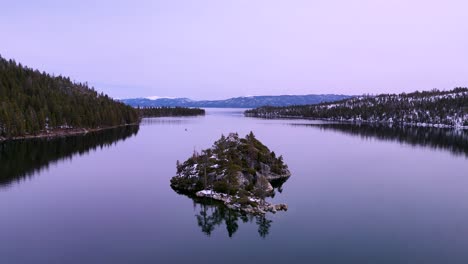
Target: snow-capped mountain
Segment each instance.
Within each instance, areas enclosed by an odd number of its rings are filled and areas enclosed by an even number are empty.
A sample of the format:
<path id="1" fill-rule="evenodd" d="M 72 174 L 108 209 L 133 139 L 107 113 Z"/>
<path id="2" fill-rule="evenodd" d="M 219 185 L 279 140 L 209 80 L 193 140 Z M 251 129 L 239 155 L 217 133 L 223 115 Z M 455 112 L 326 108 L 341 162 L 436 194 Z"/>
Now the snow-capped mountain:
<path id="1" fill-rule="evenodd" d="M 252 108 L 264 106 L 284 106 L 310 104 L 317 104 L 327 102 L 331 102 L 346 99 L 352 97 L 345 95 L 326 94 L 322 95 L 290 95 L 268 96 L 259 96 L 239 97 L 222 100 L 205 100 L 197 101 L 186 98 L 161 98 L 151 97 L 156 99 L 142 98 L 125 99 L 119 100 L 127 104 L 136 107 L 147 107 L 174 106 L 189 107 L 197 107 L 228 108 Z"/>

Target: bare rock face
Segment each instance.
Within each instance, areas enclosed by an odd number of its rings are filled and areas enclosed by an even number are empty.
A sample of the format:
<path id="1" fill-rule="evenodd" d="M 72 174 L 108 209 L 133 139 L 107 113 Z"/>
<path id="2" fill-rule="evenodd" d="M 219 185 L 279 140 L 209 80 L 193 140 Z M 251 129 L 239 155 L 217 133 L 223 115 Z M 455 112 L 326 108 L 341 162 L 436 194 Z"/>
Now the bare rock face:
<path id="1" fill-rule="evenodd" d="M 249 173 L 244 173 L 240 171 L 239 170 L 236 174 L 237 183 L 240 189 L 241 188 L 246 188 L 253 180 L 253 179 L 252 175 L 248 174 Z"/>
<path id="2" fill-rule="evenodd" d="M 267 174 L 271 173 L 271 169 L 270 166 L 262 162 L 260 162 L 260 169 L 262 172 L 263 173 Z"/>
<path id="3" fill-rule="evenodd" d="M 271 184 L 268 180 L 266 176 L 257 172 L 256 176 L 256 180 L 254 188 L 254 193 L 257 192 L 265 192 L 266 195 L 271 194 L 274 190 L 273 186 Z"/>
<path id="4" fill-rule="evenodd" d="M 266 146 L 256 139 L 252 132 L 244 138 L 240 138 L 237 133 L 231 133 L 227 137 L 223 136 L 210 148 L 202 151 L 201 153 L 194 152 L 192 156 L 186 161 L 182 163 L 177 162 L 177 175 L 171 179 L 171 187 L 178 191 L 194 194 L 203 189 L 207 190 L 211 189 L 219 193 L 223 193 L 232 195 L 240 192 L 246 195 L 254 196 L 262 198 L 273 194 L 273 187 L 270 182 L 280 179 L 287 179 L 291 174 L 286 164 L 284 164 L 282 156 L 277 157 L 275 153 L 269 150 Z"/>

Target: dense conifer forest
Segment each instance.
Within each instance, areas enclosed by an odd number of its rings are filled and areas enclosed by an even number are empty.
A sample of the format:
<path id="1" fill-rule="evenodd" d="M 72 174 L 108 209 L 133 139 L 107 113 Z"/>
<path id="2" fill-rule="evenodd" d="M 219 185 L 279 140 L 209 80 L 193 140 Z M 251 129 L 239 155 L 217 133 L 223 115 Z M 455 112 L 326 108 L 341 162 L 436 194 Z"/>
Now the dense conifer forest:
<path id="1" fill-rule="evenodd" d="M 97 92 L 85 83 L 72 82 L 68 77 L 50 75 L 24 66 L 12 60 L 6 60 L 0 56 L 0 139 L 35 135 L 43 133 L 51 133 L 55 130 L 77 128 L 102 128 L 135 123 L 139 120 L 138 112 L 133 108 L 122 103 L 115 101 L 106 95 Z"/>
<path id="2" fill-rule="evenodd" d="M 144 108 L 137 107 L 138 111 L 141 117 L 155 117 L 178 116 L 191 116 L 204 115 L 206 110 L 198 108 L 178 107 L 142 107 Z"/>
<path id="3" fill-rule="evenodd" d="M 246 111 L 245 115 L 254 117 L 273 118 L 286 117 L 320 119 L 338 121 L 350 121 L 380 123 L 393 123 L 426 126 L 455 127 L 468 127 L 468 88 L 456 88 L 449 91 L 440 91 L 436 89 L 430 91 L 396 94 L 383 94 L 376 96 L 362 96 L 331 103 L 324 103 L 316 105 L 302 105 L 283 107 L 262 107 Z"/>

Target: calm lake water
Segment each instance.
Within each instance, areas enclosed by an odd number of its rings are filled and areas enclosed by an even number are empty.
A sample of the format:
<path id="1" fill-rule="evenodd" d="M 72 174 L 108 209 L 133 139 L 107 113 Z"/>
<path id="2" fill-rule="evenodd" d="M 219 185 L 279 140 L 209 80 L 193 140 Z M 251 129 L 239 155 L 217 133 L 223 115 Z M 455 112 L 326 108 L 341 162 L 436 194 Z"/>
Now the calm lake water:
<path id="1" fill-rule="evenodd" d="M 334 124 L 303 120 L 268 120 L 243 117 L 240 109 L 209 109 L 205 117 L 145 119 L 140 126 L 60 139 L 19 141 L 0 144 L 0 263 L 199 263 L 204 262 L 239 263 L 468 263 L 468 132 L 439 129 L 390 128 Z M 276 193 L 273 202 L 289 204 L 289 211 L 258 217 L 249 217 L 227 210 L 215 203 L 204 203 L 176 193 L 169 187 L 169 180 L 175 173 L 176 160 L 186 160 L 196 150 L 207 148 L 224 133 L 237 132 L 242 136 L 251 131 L 276 154 L 282 154 L 293 175 Z"/>

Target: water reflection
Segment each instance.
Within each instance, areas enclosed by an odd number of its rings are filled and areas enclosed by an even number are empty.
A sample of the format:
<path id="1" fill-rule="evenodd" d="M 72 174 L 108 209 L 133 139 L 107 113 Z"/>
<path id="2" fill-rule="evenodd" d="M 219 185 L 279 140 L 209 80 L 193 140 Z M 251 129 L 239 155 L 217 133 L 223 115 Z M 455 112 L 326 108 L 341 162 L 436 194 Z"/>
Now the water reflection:
<path id="1" fill-rule="evenodd" d="M 277 192 L 280 193 L 284 192 L 283 191 L 283 186 L 289 178 L 289 177 L 287 178 L 282 178 L 274 180 L 270 182 L 272 186 L 274 191 L 273 190 L 272 198 L 274 198 Z"/>
<path id="2" fill-rule="evenodd" d="M 187 196 L 193 200 L 194 211 L 197 212 L 195 216 L 198 225 L 203 233 L 210 237 L 212 233 L 217 227 L 225 226 L 228 236 L 231 237 L 235 234 L 239 227 L 239 223 L 255 223 L 258 227 L 258 233 L 260 237 L 265 238 L 268 236 L 273 221 L 267 217 L 269 215 L 254 216 L 230 209 L 221 202 L 207 198 L 201 198 L 175 190 L 175 191 L 181 195 Z M 284 184 L 289 178 L 271 181 L 271 184 L 274 189 L 272 196 L 273 199 L 277 192 L 282 193 Z"/>
<path id="3" fill-rule="evenodd" d="M 0 143 L 0 188 L 8 186 L 14 182 L 30 177 L 44 169 L 47 169 L 51 164 L 64 159 L 70 158 L 75 154 L 83 155 L 89 151 L 110 146 L 121 140 L 124 140 L 138 133 L 139 126 L 128 126 L 85 134 L 65 137 L 44 139 L 33 139 L 4 142 Z"/>
<path id="4" fill-rule="evenodd" d="M 189 124 L 194 122 L 196 118 L 200 118 L 200 116 L 195 116 L 197 117 L 180 117 L 180 119 L 175 119 L 178 117 L 169 118 L 163 117 L 143 118 L 141 122 L 140 121 L 140 125 L 144 126 L 147 125 L 178 125 Z"/>
<path id="5" fill-rule="evenodd" d="M 240 223 L 255 223 L 258 227 L 258 233 L 260 237 L 265 238 L 269 233 L 273 221 L 269 219 L 265 215 L 259 216 L 248 215 L 228 208 L 221 203 L 210 199 L 204 199 L 192 197 L 195 211 L 197 212 L 195 216 L 198 226 L 205 235 L 210 236 L 217 227 L 222 227 L 224 224 L 228 236 L 231 237 L 238 231 Z"/>
<path id="6" fill-rule="evenodd" d="M 414 146 L 421 146 L 448 151 L 455 155 L 463 155 L 468 157 L 468 130 L 459 130 L 447 128 L 431 128 L 421 127 L 399 126 L 392 126 L 372 124 L 342 124 L 330 123 L 328 124 L 289 124 L 293 126 L 305 126 L 316 127 L 325 130 L 331 130 L 365 138 L 375 138 L 379 140 L 396 142 L 408 144 Z"/>

